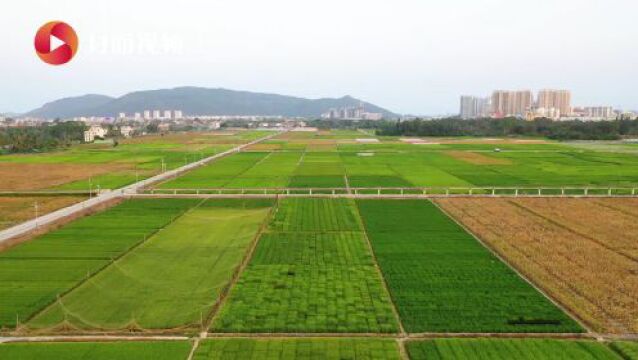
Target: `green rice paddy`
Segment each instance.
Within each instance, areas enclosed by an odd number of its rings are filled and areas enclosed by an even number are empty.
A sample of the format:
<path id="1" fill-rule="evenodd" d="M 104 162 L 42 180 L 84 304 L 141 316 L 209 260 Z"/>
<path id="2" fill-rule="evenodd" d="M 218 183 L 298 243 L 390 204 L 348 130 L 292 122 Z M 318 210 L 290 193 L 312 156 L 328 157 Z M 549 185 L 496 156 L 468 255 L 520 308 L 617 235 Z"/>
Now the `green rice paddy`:
<path id="1" fill-rule="evenodd" d="M 380 359 L 395 360 L 400 359 L 397 343 L 391 339 L 250 339 L 216 339 L 203 341 L 195 353 L 194 360 L 233 360 L 256 359 L 279 360 L 343 360 L 347 359 L 366 360 Z"/>
<path id="2" fill-rule="evenodd" d="M 144 360 L 183 360 L 187 358 L 191 347 L 188 341 L 135 341 L 133 342 L 69 342 L 53 343 L 49 342 L 39 343 L 18 343 L 0 344 L 0 359 L 27 360 Z"/>
<path id="3" fill-rule="evenodd" d="M 334 145 L 334 150 L 311 151 L 311 144 L 300 143 L 288 149 L 291 144 L 281 140 L 270 140 L 265 143 L 283 146 L 273 151 L 249 151 L 236 154 L 161 185 L 163 189 L 191 188 L 317 188 L 346 187 L 346 182 L 351 187 L 475 187 L 576 186 L 633 186 L 638 184 L 638 158 L 636 154 L 583 148 L 558 144 L 455 144 L 423 145 L 389 142 L 370 144 L 339 143 Z M 479 156 L 481 161 L 476 162 L 456 156 L 455 152 L 468 153 L 472 156 Z"/>
<path id="4" fill-rule="evenodd" d="M 339 332 L 387 333 L 399 331 L 389 300 L 365 242 L 354 204 L 351 200 L 339 199 L 283 199 L 280 204 L 267 232 L 260 239 L 254 255 L 235 286 L 226 305 L 222 309 L 212 327 L 214 331 L 229 332 Z"/>
<path id="5" fill-rule="evenodd" d="M 14 328 L 17 324 L 26 322 L 35 313 L 84 280 L 89 279 L 92 275 L 166 225 L 196 203 L 194 200 L 131 200 L 98 214 L 78 220 L 64 227 L 0 253 L 0 328 Z"/>
<path id="6" fill-rule="evenodd" d="M 357 200 L 358 206 L 375 253 L 406 330 L 413 333 L 433 332 L 582 332 L 581 327 L 483 247 L 470 235 L 429 201 L 417 200 Z"/>
<path id="7" fill-rule="evenodd" d="M 592 341 L 572 341 L 541 339 L 437 339 L 424 341 L 411 341 L 407 343 L 407 349 L 411 360 L 506 360 L 510 359 L 527 360 L 622 360 L 619 356 L 603 344 Z"/>
<path id="8" fill-rule="evenodd" d="M 97 329 L 120 329 L 133 327 L 162 329 L 192 326 L 201 329 L 221 291 L 229 282 L 272 204 L 269 200 L 214 199 L 203 200 L 171 224 L 150 238 L 143 244 L 62 298 L 47 310 L 28 323 L 30 327 L 51 327 L 64 322 L 80 328 Z"/>

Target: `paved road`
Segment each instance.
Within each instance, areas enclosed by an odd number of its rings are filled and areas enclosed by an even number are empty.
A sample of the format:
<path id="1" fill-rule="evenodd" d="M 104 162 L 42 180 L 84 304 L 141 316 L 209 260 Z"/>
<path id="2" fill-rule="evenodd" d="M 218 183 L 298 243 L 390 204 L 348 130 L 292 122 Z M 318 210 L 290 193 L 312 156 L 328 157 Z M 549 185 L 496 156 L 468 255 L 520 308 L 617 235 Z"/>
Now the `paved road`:
<path id="1" fill-rule="evenodd" d="M 0 245 L 10 239 L 27 233 L 41 226 L 53 223 L 61 219 L 86 209 L 120 197 L 129 194 L 135 194 L 141 189 L 152 184 L 166 180 L 188 171 L 204 165 L 212 161 L 220 158 L 240 151 L 249 146 L 269 139 L 277 135 L 277 133 L 256 140 L 251 142 L 189 164 L 163 173 L 116 190 L 101 194 L 93 198 L 73 205 L 39 217 L 4 230 L 0 231 Z"/>

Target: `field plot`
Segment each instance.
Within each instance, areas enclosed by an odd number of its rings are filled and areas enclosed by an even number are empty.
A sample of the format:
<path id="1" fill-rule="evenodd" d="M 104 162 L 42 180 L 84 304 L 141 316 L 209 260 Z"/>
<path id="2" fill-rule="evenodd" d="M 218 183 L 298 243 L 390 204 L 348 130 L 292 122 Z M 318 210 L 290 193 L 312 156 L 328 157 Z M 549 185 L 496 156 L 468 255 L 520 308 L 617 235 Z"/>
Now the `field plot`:
<path id="1" fill-rule="evenodd" d="M 204 133 L 184 133 L 161 136 L 149 136 L 122 140 L 116 148 L 111 143 L 77 145 L 65 150 L 39 154 L 0 155 L 0 190 L 32 190 L 41 189 L 86 190 L 90 188 L 115 189 L 159 173 L 163 162 L 167 169 L 172 169 L 245 143 L 268 134 L 267 132 L 245 131 L 232 134 L 224 132 Z"/>
<path id="2" fill-rule="evenodd" d="M 592 341 L 573 341 L 542 339 L 437 339 L 424 341 L 411 341 L 407 343 L 407 349 L 411 360 L 507 360 L 511 359 L 524 360 L 622 360 L 619 356 L 603 344 Z"/>
<path id="3" fill-rule="evenodd" d="M 38 216 L 43 215 L 68 206 L 86 199 L 86 197 L 80 196 L 46 196 L 28 197 L 24 196 L 14 197 L 0 197 L 0 230 L 20 223 L 35 218 L 35 207 L 37 203 Z"/>
<path id="4" fill-rule="evenodd" d="M 63 323 L 86 329 L 168 329 L 182 327 L 201 329 L 219 295 L 222 288 L 228 285 L 230 278 L 244 256 L 248 246 L 254 238 L 272 204 L 271 200 L 229 199 L 225 200 L 209 200 L 199 204 L 137 248 L 67 295 L 29 322 L 28 326 L 37 328 L 50 327 Z"/>
<path id="5" fill-rule="evenodd" d="M 615 342 L 611 344 L 612 349 L 613 349 L 618 353 L 626 360 L 638 360 L 638 342 Z"/>
<path id="6" fill-rule="evenodd" d="M 376 137 L 377 143 L 357 142 L 370 136 L 357 132 L 317 133 L 287 133 L 252 148 L 249 152 L 233 155 L 231 160 L 213 163 L 204 170 L 194 172 L 176 180 L 163 184 L 163 188 L 184 188 L 225 187 L 230 188 L 296 187 L 307 188 L 353 187 L 431 187 L 510 186 L 526 187 L 543 186 L 638 186 L 638 158 L 633 154 L 595 148 L 591 150 L 551 142 L 495 139 L 470 139 L 420 144 L 402 142 L 392 138 Z M 245 165 L 232 167 L 235 162 Z"/>
<path id="7" fill-rule="evenodd" d="M 0 344 L 0 359 L 31 360 L 155 360 L 185 360 L 190 352 L 190 344 L 185 341 L 167 341 L 163 342 L 157 341 L 152 342 L 136 341 L 134 342 L 101 342 L 97 343 L 83 342 L 53 343 L 18 343 Z"/>
<path id="8" fill-rule="evenodd" d="M 289 360 L 317 360 L 321 359 L 334 360 L 354 359 L 359 360 L 400 360 L 397 343 L 391 339 L 264 339 L 260 340 L 252 339 L 216 339 L 203 341 L 195 353 L 194 360 L 241 360 L 252 359 Z"/>
<path id="9" fill-rule="evenodd" d="M 619 333 L 638 333 L 638 264 L 638 228 L 637 199 L 441 199 L 438 203 L 553 297 L 567 307 L 596 331 Z"/>
<path id="10" fill-rule="evenodd" d="M 193 200 L 172 200 L 131 200 L 98 214 L 80 219 L 54 231 L 0 253 L 0 328 L 15 328 L 16 323 L 24 323 L 36 312 L 56 300 L 57 296 L 67 291 L 102 268 L 153 233 L 167 224 L 197 202 Z"/>
<path id="11" fill-rule="evenodd" d="M 345 178 L 346 173 L 339 156 L 336 152 L 310 152 L 304 154 L 302 161 L 295 171 L 294 176 L 290 179 L 289 187 L 315 188 L 338 187 L 346 187 Z"/>
<path id="12" fill-rule="evenodd" d="M 384 333 L 397 331 L 397 324 L 393 314 L 388 295 L 385 291 L 362 233 L 361 224 L 356 215 L 356 209 L 352 200 L 340 199 L 283 199 L 268 231 L 262 235 L 252 259 L 232 291 L 227 303 L 221 310 L 212 327 L 214 331 L 229 332 L 373 332 Z"/>
<path id="13" fill-rule="evenodd" d="M 583 329 L 477 242 L 474 238 L 441 212 L 430 201 L 416 200 L 359 200 L 358 204 L 367 232 L 404 326 L 408 332 L 579 332 Z"/>

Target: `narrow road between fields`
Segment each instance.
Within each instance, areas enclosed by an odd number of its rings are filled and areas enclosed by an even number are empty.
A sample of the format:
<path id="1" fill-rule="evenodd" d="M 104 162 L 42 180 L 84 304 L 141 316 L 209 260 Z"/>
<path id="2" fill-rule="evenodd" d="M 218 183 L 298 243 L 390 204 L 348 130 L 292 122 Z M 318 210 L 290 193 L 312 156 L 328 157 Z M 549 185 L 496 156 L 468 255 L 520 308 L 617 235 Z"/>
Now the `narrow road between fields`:
<path id="1" fill-rule="evenodd" d="M 281 133 L 275 133 L 212 156 L 203 159 L 132 184 L 119 189 L 102 194 L 90 199 L 39 217 L 4 230 L 0 231 L 0 244 L 4 243 L 13 238 L 19 236 L 24 235 L 31 231 L 36 230 L 42 226 L 48 225 L 82 211 L 120 197 L 137 193 L 140 190 L 150 185 L 176 177 L 183 173 L 205 165 L 214 160 L 239 152 L 247 147 L 269 139 Z"/>

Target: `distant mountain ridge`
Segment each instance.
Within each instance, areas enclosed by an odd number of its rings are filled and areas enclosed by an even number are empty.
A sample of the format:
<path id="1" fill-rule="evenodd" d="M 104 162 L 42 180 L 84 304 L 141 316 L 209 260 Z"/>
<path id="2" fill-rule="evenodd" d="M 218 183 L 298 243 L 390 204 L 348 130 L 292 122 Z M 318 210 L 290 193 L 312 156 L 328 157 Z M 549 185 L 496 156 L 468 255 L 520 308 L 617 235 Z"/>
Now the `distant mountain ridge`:
<path id="1" fill-rule="evenodd" d="M 363 101 L 349 96 L 337 98 L 308 99 L 297 97 L 273 94 L 231 90 L 218 88 L 184 87 L 179 88 L 142 91 L 132 92 L 117 98 L 101 95 L 92 94 L 76 97 L 65 98 L 48 103 L 23 115 L 26 116 L 48 118 L 66 118 L 82 116 L 94 116 L 113 117 L 122 112 L 129 114 L 146 110 L 180 110 L 186 115 L 252 115 L 317 117 L 331 108 L 359 105 Z M 399 116 L 388 110 L 367 102 L 363 102 L 366 111 L 380 113 L 389 119 Z"/>

